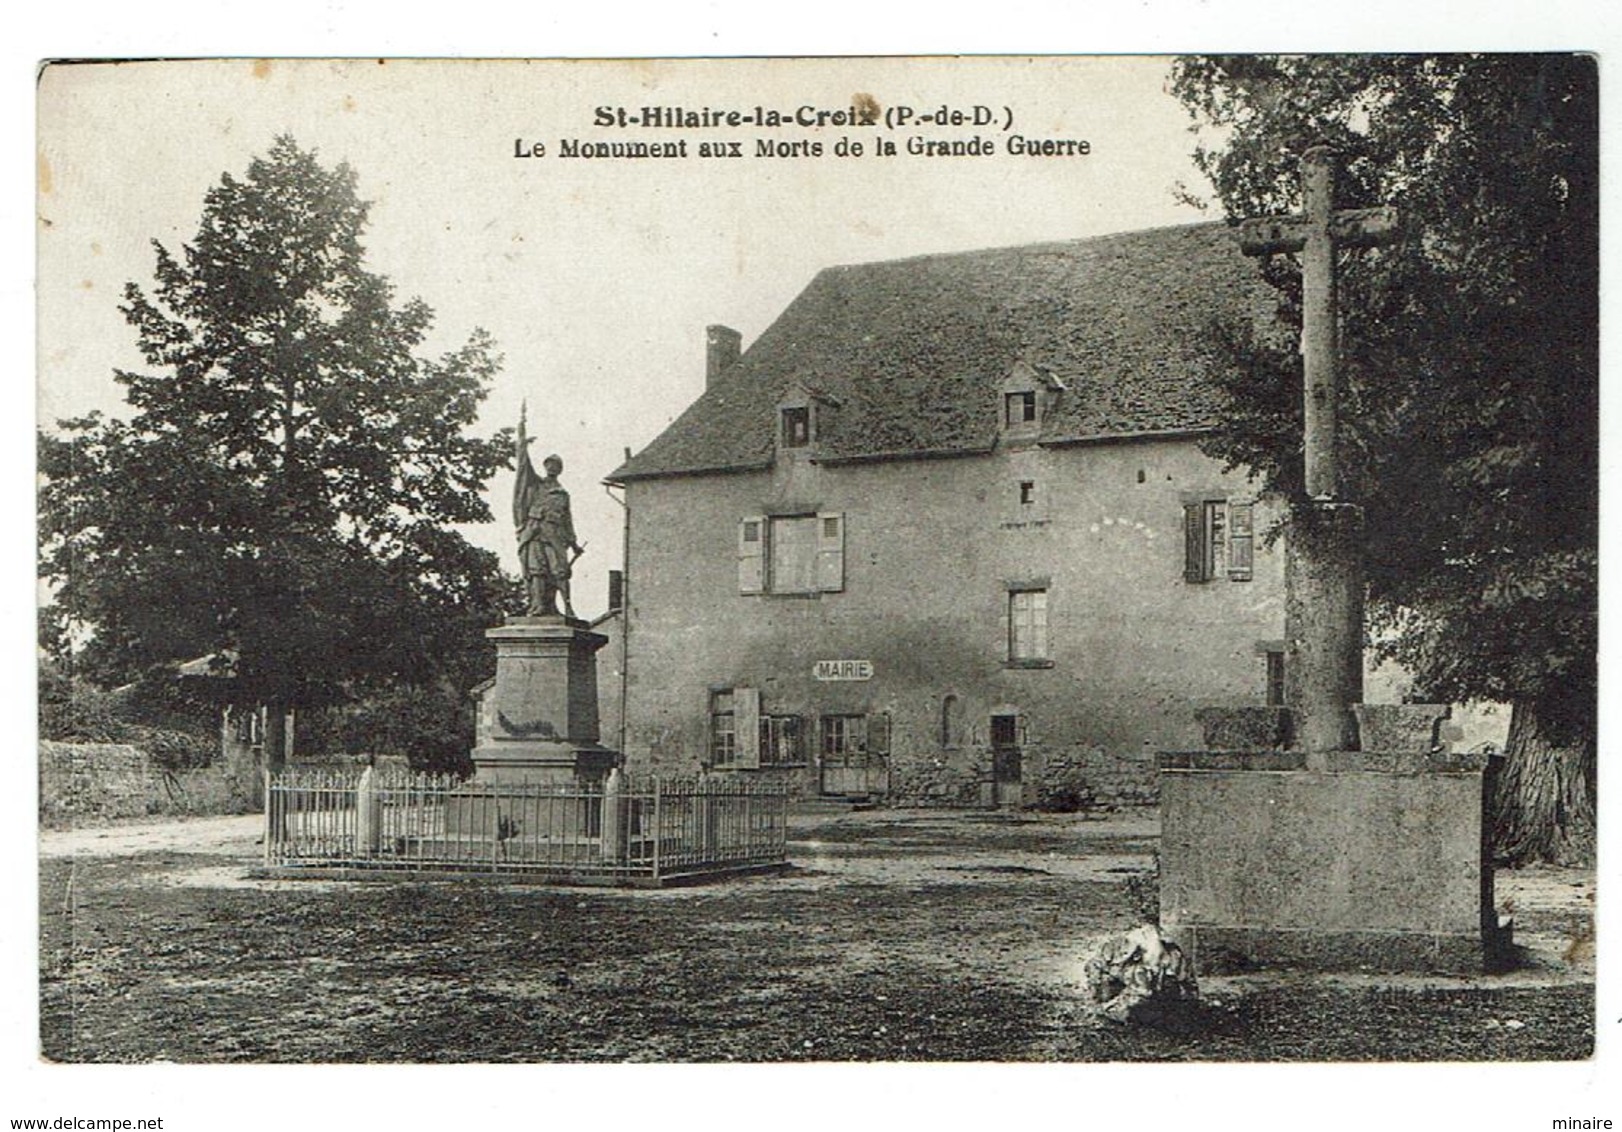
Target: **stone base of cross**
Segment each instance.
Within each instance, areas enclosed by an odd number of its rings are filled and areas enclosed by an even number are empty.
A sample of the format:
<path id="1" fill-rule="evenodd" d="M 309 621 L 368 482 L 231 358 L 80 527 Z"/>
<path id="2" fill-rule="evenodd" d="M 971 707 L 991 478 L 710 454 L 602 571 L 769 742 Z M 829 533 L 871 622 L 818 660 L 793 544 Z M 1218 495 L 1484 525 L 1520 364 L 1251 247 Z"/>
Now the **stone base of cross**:
<path id="1" fill-rule="evenodd" d="M 1286 696 L 1296 749 L 1279 749 L 1281 721 L 1256 705 L 1205 714 L 1206 751 L 1163 752 L 1160 757 L 1159 923 L 1202 974 L 1285 966 L 1310 969 L 1478 973 L 1502 961 L 1511 943 L 1495 912 L 1490 852 L 1483 819 L 1488 773 L 1485 757 L 1450 753 L 1439 743 L 1444 708 L 1410 705 L 1360 706 L 1363 645 L 1362 513 L 1344 498 L 1335 459 L 1335 254 L 1337 246 L 1365 246 L 1390 239 L 1397 219 L 1390 211 L 1334 212 L 1331 201 L 1332 156 L 1316 149 L 1303 161 L 1304 216 L 1245 224 L 1243 245 L 1248 253 L 1301 252 L 1304 273 L 1305 501 L 1297 502 L 1287 534 Z"/>

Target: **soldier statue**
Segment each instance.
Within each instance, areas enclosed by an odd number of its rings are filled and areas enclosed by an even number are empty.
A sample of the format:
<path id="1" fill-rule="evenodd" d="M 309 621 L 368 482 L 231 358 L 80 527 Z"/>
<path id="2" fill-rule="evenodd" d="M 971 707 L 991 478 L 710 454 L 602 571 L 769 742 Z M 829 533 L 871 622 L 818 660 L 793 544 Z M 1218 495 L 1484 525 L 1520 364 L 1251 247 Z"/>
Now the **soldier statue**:
<path id="1" fill-rule="evenodd" d="M 576 541 L 568 494 L 558 481 L 564 464 L 557 455 L 548 455 L 543 461 L 544 476 L 538 475 L 528 455 L 528 445 L 534 440 L 526 434 L 526 410 L 522 412 L 516 439 L 517 476 L 513 502 L 519 554 L 527 598 L 528 615 L 558 615 L 557 598 L 562 598 L 564 616 L 575 617 L 570 598 L 570 580 L 573 565 L 585 548 Z"/>

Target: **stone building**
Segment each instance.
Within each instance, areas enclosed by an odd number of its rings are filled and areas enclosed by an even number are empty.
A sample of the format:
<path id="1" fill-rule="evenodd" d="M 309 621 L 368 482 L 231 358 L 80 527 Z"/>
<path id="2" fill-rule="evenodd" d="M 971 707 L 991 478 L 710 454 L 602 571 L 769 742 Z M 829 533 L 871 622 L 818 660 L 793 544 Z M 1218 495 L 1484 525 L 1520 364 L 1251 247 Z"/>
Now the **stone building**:
<path id="1" fill-rule="evenodd" d="M 1198 746 L 1198 706 L 1281 701 L 1284 555 L 1263 537 L 1274 513 L 1245 477 L 1199 452 L 1197 441 L 1220 417 L 1208 327 L 1219 316 L 1269 324 L 1274 301 L 1221 225 L 1196 225 L 1068 242 L 832 268 L 823 271 L 746 352 L 734 331 L 710 328 L 706 390 L 673 424 L 608 478 L 623 487 L 628 508 L 627 615 L 622 619 L 627 753 L 631 770 L 785 776 L 803 794 L 872 795 L 903 804 L 1068 806 L 1153 799 L 1156 751 Z"/>

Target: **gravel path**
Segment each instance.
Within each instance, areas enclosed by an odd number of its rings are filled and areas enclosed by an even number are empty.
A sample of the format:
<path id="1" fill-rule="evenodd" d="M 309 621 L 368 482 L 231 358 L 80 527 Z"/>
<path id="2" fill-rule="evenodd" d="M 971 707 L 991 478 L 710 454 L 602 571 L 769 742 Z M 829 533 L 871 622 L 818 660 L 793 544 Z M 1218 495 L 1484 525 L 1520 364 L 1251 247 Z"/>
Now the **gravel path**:
<path id="1" fill-rule="evenodd" d="M 41 837 L 41 1009 L 44 1052 L 73 1061 L 1177 1060 L 1523 1060 L 1588 1057 L 1593 1039 L 1592 875 L 1565 869 L 1500 874 L 1499 899 L 1513 904 L 1528 962 L 1510 975 L 1465 977 L 1265 974 L 1203 982 L 1210 1006 L 1195 1029 L 1175 1034 L 1102 1025 L 1082 1005 L 1080 962 L 1098 936 L 1130 927 L 1152 871 L 1158 824 L 1138 813 L 1093 820 L 1061 815 L 879 811 L 795 815 L 789 875 L 662 891 L 566 890 L 525 886 L 250 880 L 260 820 L 251 816 L 43 833 Z"/>
<path id="2" fill-rule="evenodd" d="M 253 857 L 264 826 L 264 815 L 249 814 L 98 826 L 64 830 L 42 830 L 39 835 L 39 854 L 42 859 L 82 857 L 119 857 L 161 851 L 236 857 Z"/>

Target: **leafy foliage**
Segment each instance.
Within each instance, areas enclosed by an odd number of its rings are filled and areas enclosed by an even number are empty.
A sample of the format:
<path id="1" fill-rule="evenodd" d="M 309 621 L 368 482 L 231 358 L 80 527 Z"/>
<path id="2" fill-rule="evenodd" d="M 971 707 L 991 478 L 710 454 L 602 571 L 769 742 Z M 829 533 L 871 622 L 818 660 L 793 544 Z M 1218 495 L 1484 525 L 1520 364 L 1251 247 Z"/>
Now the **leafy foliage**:
<path id="1" fill-rule="evenodd" d="M 1275 214 L 1297 207 L 1297 158 L 1309 145 L 1327 140 L 1344 154 L 1338 201 L 1344 208 L 1395 202 L 1403 215 L 1404 238 L 1394 250 L 1353 253 L 1342 260 L 1345 458 L 1355 494 L 1368 508 L 1372 596 L 1397 635 L 1395 649 L 1433 696 L 1538 699 L 1582 730 L 1593 687 L 1597 487 L 1597 105 L 1593 59 L 1564 56 L 1184 59 L 1177 64 L 1174 88 L 1191 110 L 1224 133 L 1218 147 L 1202 143 L 1196 157 L 1232 217 Z M 1218 455 L 1262 470 L 1274 489 L 1299 495 L 1299 363 L 1293 354 L 1229 329 L 1227 350 L 1244 361 L 1229 388 L 1236 410 L 1232 425 L 1213 442 Z M 1294 263 L 1268 262 L 1286 320 L 1299 323 L 1299 281 Z"/>
<path id="2" fill-rule="evenodd" d="M 173 680 L 155 686 L 104 690 L 86 681 L 71 679 L 63 667 L 49 661 L 41 667 L 39 706 L 39 738 L 76 743 L 120 743 L 139 747 L 160 766 L 175 771 L 209 765 L 220 749 L 216 725 L 207 713 L 196 712 L 195 706 L 177 702 Z"/>
<path id="3" fill-rule="evenodd" d="M 482 330 L 442 358 L 419 357 L 433 317 L 421 299 L 396 305 L 390 283 L 365 269 L 361 239 L 368 213 L 349 167 L 327 168 L 284 136 L 239 179 L 227 173 L 206 196 L 197 237 L 176 254 L 157 243 L 153 288 L 128 284 L 121 307 L 151 372 L 118 372 L 132 414 L 126 422 L 91 413 L 40 437 L 40 568 L 67 619 L 89 636 L 79 669 L 92 678 L 121 683 L 155 664 L 229 652 L 234 657 L 234 698 L 301 707 L 335 700 L 357 678 L 421 686 L 447 675 L 508 598 L 495 558 L 446 527 L 491 519 L 481 487 L 507 460 L 508 440 L 467 435 L 500 361 Z"/>
<path id="4" fill-rule="evenodd" d="M 1232 219 L 1281 213 L 1298 208 L 1298 160 L 1312 144 L 1331 143 L 1343 157 L 1336 202 L 1342 207 L 1398 205 L 1404 230 L 1397 246 L 1341 256 L 1343 475 L 1367 513 L 1370 605 L 1384 648 L 1412 670 L 1421 693 L 1440 700 L 1499 699 L 1535 715 L 1544 741 L 1592 752 L 1597 695 L 1598 341 L 1598 105 L 1596 60 L 1574 55 L 1186 58 L 1174 65 L 1173 88 L 1201 126 L 1196 158 Z M 1229 388 L 1234 416 L 1209 449 L 1233 464 L 1257 468 L 1271 488 L 1298 499 L 1300 491 L 1300 371 L 1292 350 L 1227 327 L 1224 347 L 1237 364 Z M 1262 267 L 1277 288 L 1285 324 L 1300 325 L 1298 266 L 1276 256 Z"/>

